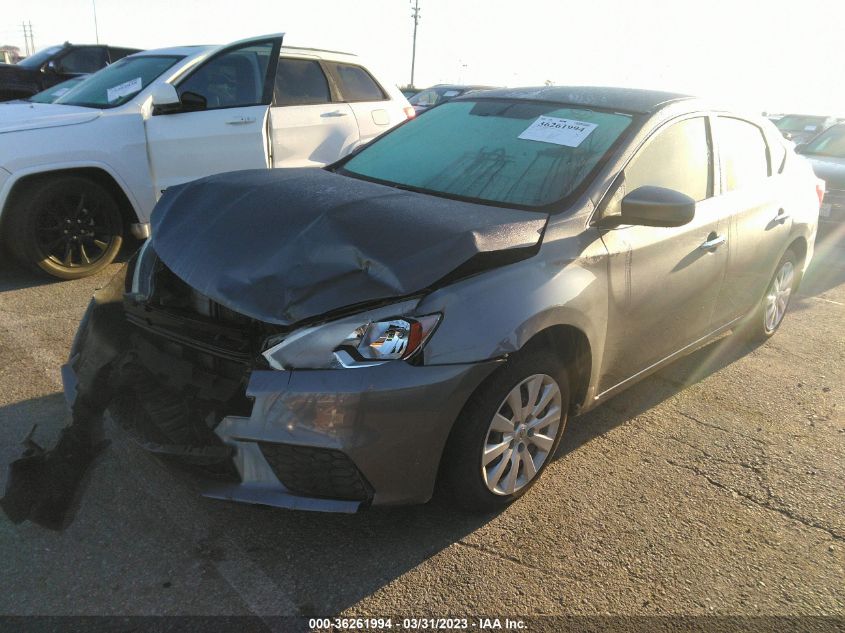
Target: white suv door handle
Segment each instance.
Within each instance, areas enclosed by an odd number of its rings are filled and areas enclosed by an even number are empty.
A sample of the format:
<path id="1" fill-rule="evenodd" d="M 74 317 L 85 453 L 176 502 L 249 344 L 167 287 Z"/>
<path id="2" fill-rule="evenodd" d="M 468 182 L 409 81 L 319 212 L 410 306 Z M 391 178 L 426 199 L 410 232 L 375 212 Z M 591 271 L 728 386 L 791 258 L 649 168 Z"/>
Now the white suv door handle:
<path id="1" fill-rule="evenodd" d="M 255 117 L 240 116 L 238 117 L 234 117 L 225 121 L 226 124 L 233 125 L 240 125 L 247 124 L 255 122 Z"/>
<path id="2" fill-rule="evenodd" d="M 726 238 L 722 235 L 716 235 L 712 237 L 708 236 L 708 239 L 699 246 L 699 250 L 711 250 L 716 248 L 725 243 L 726 243 Z"/>
<path id="3" fill-rule="evenodd" d="M 325 118 L 330 117 L 340 117 L 345 116 L 348 114 L 347 113 L 339 110 L 335 110 L 337 111 L 327 112 L 320 115 L 320 116 Z"/>

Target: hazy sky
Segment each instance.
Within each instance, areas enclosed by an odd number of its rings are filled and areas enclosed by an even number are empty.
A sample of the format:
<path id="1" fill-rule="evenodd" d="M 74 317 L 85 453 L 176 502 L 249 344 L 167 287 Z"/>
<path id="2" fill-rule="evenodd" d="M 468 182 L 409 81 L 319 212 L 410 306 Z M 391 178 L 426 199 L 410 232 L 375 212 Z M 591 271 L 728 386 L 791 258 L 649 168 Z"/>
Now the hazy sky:
<path id="1" fill-rule="evenodd" d="M 658 88 L 691 93 L 758 111 L 802 111 L 845 115 L 845 92 L 842 30 L 845 25 L 845 0 L 791 0 L 765 3 L 751 0 L 710 0 L 695 3 L 685 0 L 507 0 L 420 0 L 421 18 L 418 35 L 416 86 L 458 81 L 510 86 L 542 84 L 547 79 L 559 85 L 611 85 Z M 285 31 L 287 44 L 350 51 L 376 61 L 396 83 L 404 84 L 410 80 L 412 18 L 409 0 L 130 0 L 96 0 L 100 42 L 145 48 L 194 43 L 221 43 L 270 32 Z M 31 20 L 37 48 L 65 41 L 94 42 L 93 0 L 25 0 L 4 2 L 0 22 L 0 42 L 24 47 L 20 22 Z"/>

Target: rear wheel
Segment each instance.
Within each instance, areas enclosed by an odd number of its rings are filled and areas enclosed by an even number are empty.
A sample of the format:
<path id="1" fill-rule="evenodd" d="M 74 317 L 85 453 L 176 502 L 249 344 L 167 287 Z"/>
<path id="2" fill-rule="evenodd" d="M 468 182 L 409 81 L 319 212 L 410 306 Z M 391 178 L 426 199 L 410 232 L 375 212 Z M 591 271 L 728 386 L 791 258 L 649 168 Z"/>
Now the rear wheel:
<path id="1" fill-rule="evenodd" d="M 746 324 L 746 335 L 752 340 L 763 341 L 771 337 L 780 326 L 786 313 L 793 293 L 797 286 L 799 280 L 798 259 L 793 251 L 787 250 L 777 266 L 776 271 L 760 302 Z"/>
<path id="2" fill-rule="evenodd" d="M 10 210 L 4 229 L 7 245 L 17 260 L 26 265 L 37 268 L 59 279 L 74 279 L 89 276 L 101 270 L 114 260 L 121 248 L 123 227 L 119 206 L 110 192 L 97 183 L 83 177 L 65 176 L 32 187 L 18 196 L 17 202 Z"/>
<path id="3" fill-rule="evenodd" d="M 547 353 L 535 353 L 515 357 L 482 384 L 467 404 L 449 438 L 442 460 L 440 490 L 458 506 L 469 510 L 488 511 L 504 507 L 526 493 L 550 462 L 558 446 L 565 426 L 569 404 L 569 389 L 566 369 L 556 357 Z"/>

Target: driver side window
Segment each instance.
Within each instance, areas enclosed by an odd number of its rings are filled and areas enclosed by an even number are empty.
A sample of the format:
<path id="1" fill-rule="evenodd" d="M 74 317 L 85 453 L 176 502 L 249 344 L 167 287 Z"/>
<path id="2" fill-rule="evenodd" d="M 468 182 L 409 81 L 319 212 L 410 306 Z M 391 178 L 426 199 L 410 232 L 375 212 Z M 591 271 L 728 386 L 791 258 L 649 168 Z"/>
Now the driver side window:
<path id="1" fill-rule="evenodd" d="M 656 186 L 674 190 L 686 194 L 698 202 L 712 196 L 713 183 L 712 155 L 706 117 L 700 116 L 675 123 L 651 137 L 628 164 L 624 171 L 624 180 L 614 193 L 604 215 L 619 215 L 621 211 L 621 200 L 627 194 L 642 186 Z"/>
<path id="2" fill-rule="evenodd" d="M 246 46 L 226 52 L 208 61 L 178 86 L 178 91 L 180 98 L 186 93 L 198 95 L 205 100 L 206 110 L 260 105 L 265 103 L 265 88 L 268 66 L 274 42 L 270 41 Z M 266 102 L 269 103 L 269 95 Z"/>

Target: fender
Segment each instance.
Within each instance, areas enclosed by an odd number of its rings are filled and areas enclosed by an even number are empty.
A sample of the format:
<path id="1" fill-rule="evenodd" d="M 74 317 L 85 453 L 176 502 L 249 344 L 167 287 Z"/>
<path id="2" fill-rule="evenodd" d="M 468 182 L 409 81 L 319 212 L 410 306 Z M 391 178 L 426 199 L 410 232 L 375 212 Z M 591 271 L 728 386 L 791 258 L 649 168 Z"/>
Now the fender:
<path id="1" fill-rule="evenodd" d="M 593 405 L 604 351 L 608 295 L 606 280 L 607 253 L 595 229 L 567 237 L 556 237 L 571 230 L 582 230 L 583 220 L 580 214 L 553 231 L 556 235 L 542 245 L 541 255 L 463 280 L 431 293 L 422 300 L 416 310 L 418 314 L 442 312 L 443 319 L 425 349 L 425 365 L 478 362 L 499 358 L 519 350 L 537 334 L 555 326 L 572 326 L 587 338 L 592 358 L 584 410 Z"/>
<path id="2" fill-rule="evenodd" d="M 0 188 L 0 219 L 5 211 L 11 193 L 16 185 L 25 178 L 37 175 L 46 175 L 64 171 L 82 169 L 94 169 L 104 172 L 114 181 L 124 194 L 129 202 L 133 212 L 136 218 L 142 218 L 141 205 L 132 189 L 127 184 L 123 178 L 108 164 L 97 161 L 65 161 L 58 163 L 42 164 L 26 168 L 13 172 Z"/>

